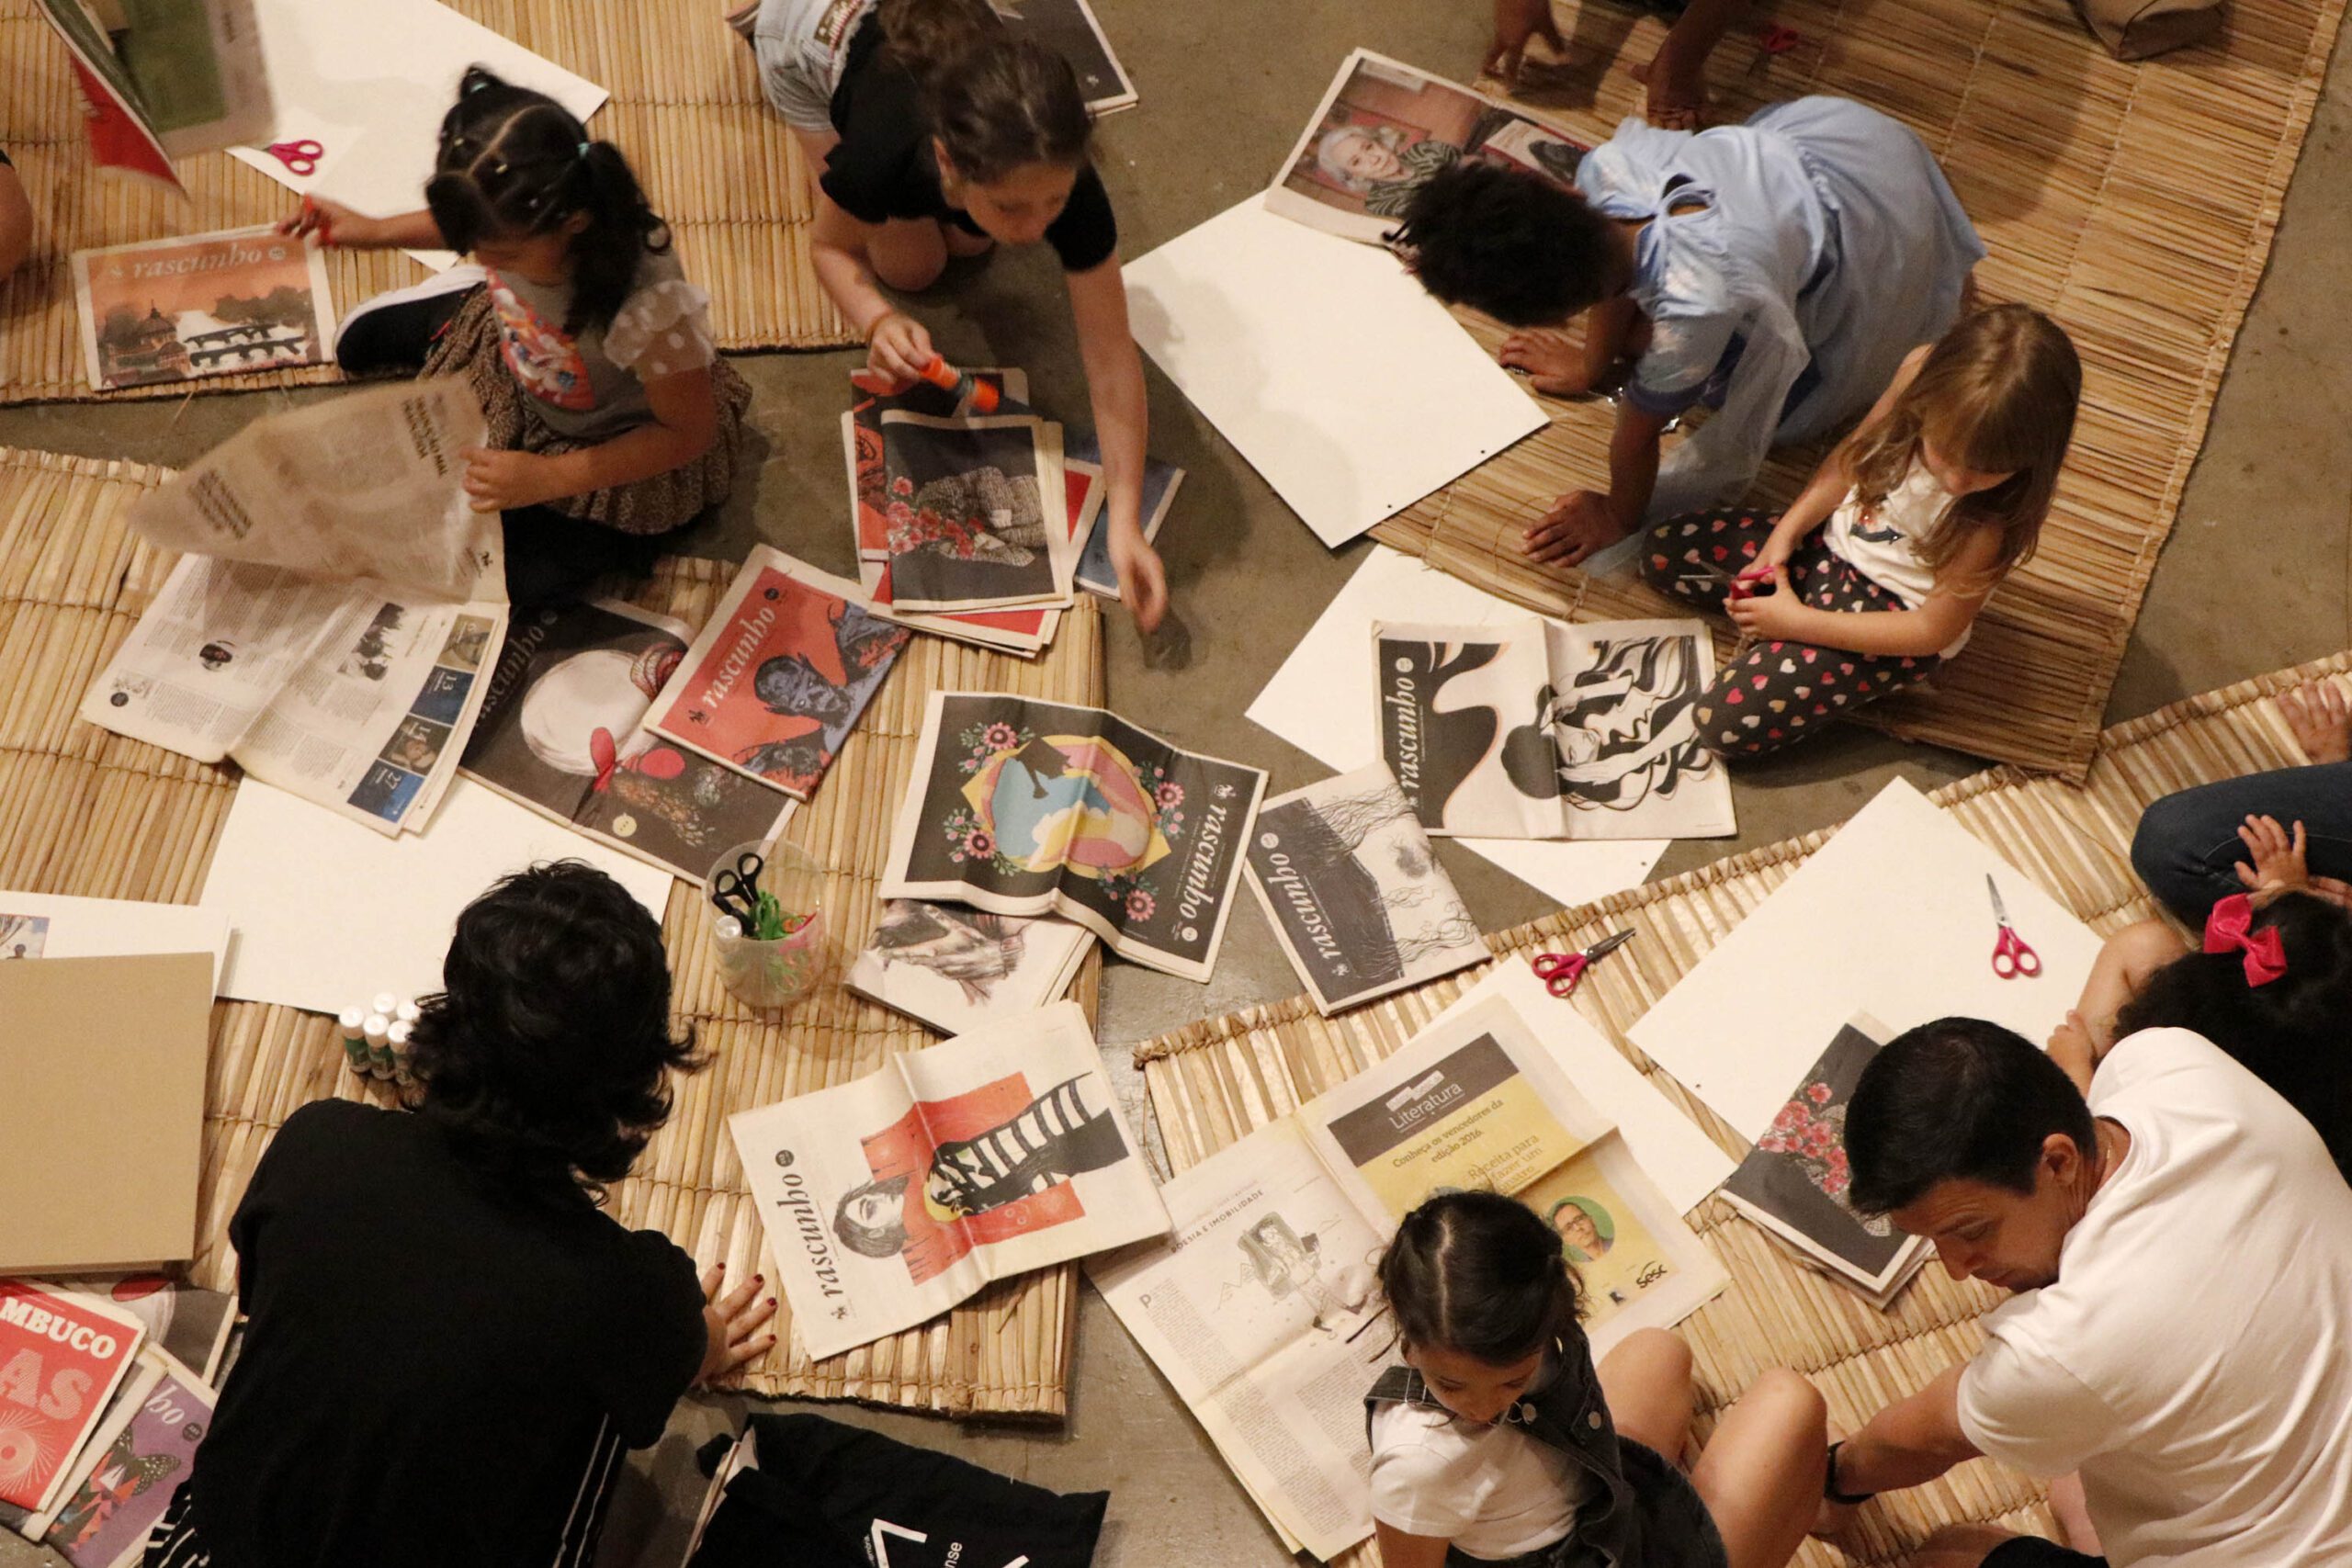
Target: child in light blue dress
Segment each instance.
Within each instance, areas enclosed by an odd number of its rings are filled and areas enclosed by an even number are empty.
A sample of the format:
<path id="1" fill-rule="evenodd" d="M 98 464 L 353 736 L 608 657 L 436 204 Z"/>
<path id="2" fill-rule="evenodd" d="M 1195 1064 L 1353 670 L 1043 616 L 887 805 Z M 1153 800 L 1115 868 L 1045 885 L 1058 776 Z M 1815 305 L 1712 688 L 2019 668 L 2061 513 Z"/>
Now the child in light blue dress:
<path id="1" fill-rule="evenodd" d="M 1553 329 L 1589 310 L 1582 350 L 1557 331 L 1523 331 L 1504 344 L 1503 363 L 1532 371 L 1538 389 L 1566 394 L 1613 387 L 1620 393 L 1608 491 L 1567 494 L 1528 535 L 1529 553 L 1570 565 L 1650 521 L 1739 497 L 1773 446 L 1826 435 L 1866 411 L 1912 349 L 1937 339 L 1957 320 L 1971 268 L 1986 253 L 1928 149 L 1902 124 L 1851 100 L 1818 96 L 1765 107 L 1744 125 L 1695 132 L 1661 130 L 1633 116 L 1580 164 L 1576 194 L 1510 170 L 1461 166 L 1424 185 L 1396 237 L 1430 291 L 1526 329 Z M 1660 460 L 1660 438 L 1670 423 L 1705 408 L 1707 419 Z"/>

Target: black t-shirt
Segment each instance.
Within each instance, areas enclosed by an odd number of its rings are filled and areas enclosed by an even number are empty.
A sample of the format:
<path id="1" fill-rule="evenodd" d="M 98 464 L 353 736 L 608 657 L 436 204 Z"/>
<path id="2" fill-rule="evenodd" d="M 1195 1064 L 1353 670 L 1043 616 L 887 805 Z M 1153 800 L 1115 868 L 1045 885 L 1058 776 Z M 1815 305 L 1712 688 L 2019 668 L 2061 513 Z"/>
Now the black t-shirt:
<path id="1" fill-rule="evenodd" d="M 691 1258 L 658 1232 L 629 1232 L 582 1196 L 566 1202 L 515 1197 L 481 1179 L 427 1118 L 330 1100 L 297 1110 L 270 1145 L 231 1224 L 249 1331 L 192 1472 L 196 1522 L 217 1563 L 350 1567 L 401 1564 L 495 1568 L 551 1562 L 593 1453 L 609 1428 L 632 1448 L 655 1441 L 704 1355 L 703 1299 Z"/>
<path id="2" fill-rule="evenodd" d="M 829 155 L 819 183 L 828 197 L 850 215 L 869 225 L 893 219 L 930 218 L 951 222 L 975 236 L 984 232 L 965 210 L 949 206 L 943 193 L 931 132 L 913 75 L 884 56 L 882 28 L 870 15 L 851 42 L 841 83 L 831 103 L 831 119 L 842 139 Z M 1117 241 L 1115 219 L 1101 178 L 1091 164 L 1080 170 L 1067 205 L 1045 232 L 1067 272 L 1087 272 L 1113 255 Z"/>

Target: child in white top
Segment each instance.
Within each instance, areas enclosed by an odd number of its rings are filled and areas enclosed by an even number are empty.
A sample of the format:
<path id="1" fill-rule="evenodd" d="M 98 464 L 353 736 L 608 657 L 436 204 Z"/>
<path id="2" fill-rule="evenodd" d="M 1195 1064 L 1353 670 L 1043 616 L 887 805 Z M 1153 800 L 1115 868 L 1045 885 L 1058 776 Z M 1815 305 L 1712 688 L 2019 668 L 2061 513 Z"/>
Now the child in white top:
<path id="1" fill-rule="evenodd" d="M 1581 1290 L 1556 1233 L 1524 1204 L 1493 1192 L 1453 1192 L 1432 1198 L 1406 1216 L 1378 1270 L 1406 1364 L 1384 1372 L 1368 1398 L 1374 1517 L 1385 1568 L 1434 1568 L 1487 1562 L 1552 1568 L 1606 1560 L 1651 1568 L 1778 1568 L 1793 1554 L 1817 1514 L 1826 1450 L 1825 1404 L 1811 1385 L 1788 1370 L 1769 1371 L 1721 1420 L 1704 1452 L 1684 1472 L 1692 1400 L 1690 1351 L 1677 1337 L 1653 1328 L 1630 1335 L 1595 1368 L 1580 1321 Z"/>
<path id="2" fill-rule="evenodd" d="M 1795 502 L 1776 518 L 1765 510 L 1713 510 L 1671 517 L 1644 538 L 1642 572 L 1654 586 L 1693 604 L 1722 608 L 1752 641 L 1745 656 L 1725 668 L 1693 711 L 1701 741 L 1726 758 L 1758 756 L 1926 676 L 1966 645 L 1973 622 L 2000 579 L 2032 554 L 2067 450 L 2080 393 L 2080 363 L 2066 334 L 2040 311 L 2007 304 L 1965 318 L 1933 346 L 1915 350 L 1856 432 L 1829 455 Z"/>

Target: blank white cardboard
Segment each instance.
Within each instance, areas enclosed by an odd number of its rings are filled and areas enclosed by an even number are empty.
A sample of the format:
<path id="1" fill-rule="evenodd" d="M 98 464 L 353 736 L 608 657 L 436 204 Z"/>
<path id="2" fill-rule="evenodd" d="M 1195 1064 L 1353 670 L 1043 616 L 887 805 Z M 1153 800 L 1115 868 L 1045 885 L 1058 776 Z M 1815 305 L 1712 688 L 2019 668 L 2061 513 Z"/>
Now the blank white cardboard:
<path id="1" fill-rule="evenodd" d="M 2068 910 L 1905 782 L 1893 782 L 1752 912 L 1629 1032 L 1633 1041 L 1750 1141 L 1761 1134 L 1838 1028 L 1858 1014 L 1870 1014 L 1895 1033 L 1947 1015 L 1973 1016 L 2005 1025 L 2040 1046 L 2075 1004 L 2100 948 L 2100 939 Z M 2044 968 L 2037 978 L 1998 979 L 1990 967 L 1997 933 L 1985 878 L 1995 877 L 2017 934 L 2038 953 Z"/>
<path id="2" fill-rule="evenodd" d="M 584 121 L 607 101 L 607 92 L 435 0 L 254 0 L 277 114 L 269 143 L 318 142 L 324 150 L 311 174 L 300 175 L 266 147 L 231 149 L 232 155 L 297 192 L 330 197 L 368 216 L 382 217 L 420 210 L 437 152 L 439 128 L 468 67 L 480 63 L 511 83 L 546 93 Z M 409 253 L 437 271 L 458 259 L 448 252 Z"/>
<path id="3" fill-rule="evenodd" d="M 443 962 L 458 912 L 499 877 L 541 861 L 578 858 L 612 876 L 660 920 L 674 879 L 670 872 L 577 834 L 463 776 L 453 781 L 426 830 L 394 840 L 249 777 L 241 783 L 218 841 L 199 907 L 225 917 L 236 931 L 220 992 L 227 997 L 334 1013 L 384 990 L 409 998 L 441 989 Z"/>
<path id="4" fill-rule="evenodd" d="M 1686 1214 L 1711 1195 L 1737 1167 L 1694 1122 L 1664 1096 L 1566 998 L 1554 998 L 1524 958 L 1507 958 L 1430 1022 L 1432 1026 L 1494 997 L 1508 1000 L 1552 1055 L 1571 1084 L 1602 1114 L 1614 1122 L 1633 1156 L 1677 1211 Z"/>
<path id="5" fill-rule="evenodd" d="M 1351 772 L 1379 758 L 1374 726 L 1375 682 L 1369 649 L 1371 624 L 1377 619 L 1421 619 L 1482 625 L 1525 620 L 1529 611 L 1377 544 L 1247 710 L 1247 717 L 1339 772 Z M 1564 906 L 1574 907 L 1642 884 L 1668 846 L 1667 839 L 1565 841 L 1456 838 L 1453 841 L 1493 862 Z"/>
<path id="6" fill-rule="evenodd" d="M 1548 423 L 1544 412 L 1385 251 L 1354 243 L 1269 213 L 1257 194 L 1126 266 L 1125 278 L 1135 339 L 1328 547 L 1350 540 Z"/>
<path id="7" fill-rule="evenodd" d="M 192 952 L 210 954 L 216 989 L 230 940 L 230 923 L 218 912 L 190 906 L 74 897 L 0 889 L 0 931 L 5 931 L 12 915 L 47 920 L 38 956 L 45 958 L 114 956 Z M 0 962 L 14 957 L 6 937 L 0 937 Z"/>

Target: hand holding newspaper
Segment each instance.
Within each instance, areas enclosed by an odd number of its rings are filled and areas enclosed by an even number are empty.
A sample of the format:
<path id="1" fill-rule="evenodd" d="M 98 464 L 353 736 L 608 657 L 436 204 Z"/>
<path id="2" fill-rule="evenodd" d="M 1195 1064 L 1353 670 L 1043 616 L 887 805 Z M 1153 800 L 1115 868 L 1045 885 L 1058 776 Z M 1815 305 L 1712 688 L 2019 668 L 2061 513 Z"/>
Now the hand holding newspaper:
<path id="1" fill-rule="evenodd" d="M 1728 1276 L 1630 1155 L 1622 1134 L 1570 1084 L 1514 1003 L 1499 997 L 1446 1014 L 1393 1056 L 1193 1168 L 1161 1189 L 1174 1236 L 1089 1267 L 1104 1298 L 1199 1419 L 1228 1463 L 1284 1537 L 1328 1561 L 1373 1531 L 1363 1396 L 1393 1354 L 1393 1337 L 1371 1324 L 1381 1309 L 1373 1269 L 1397 1221 L 1442 1189 L 1492 1189 L 1519 1197 L 1555 1226 L 1583 1285 L 1587 1330 L 1596 1359 L 1634 1328 L 1673 1325 L 1724 1288 Z"/>
<path id="2" fill-rule="evenodd" d="M 252 0 L 144 0 L 129 7 L 110 0 L 40 0 L 40 12 L 70 51 L 86 105 L 94 160 L 101 168 L 119 170 L 179 188 L 172 158 L 266 140 L 274 118 L 274 107 Z"/>
<path id="3" fill-rule="evenodd" d="M 131 525 L 157 547 L 184 552 L 148 611 L 83 701 L 86 721 L 210 762 L 231 757 L 253 775 L 390 834 L 421 829 L 448 781 L 481 704 L 483 663 L 494 658 L 507 621 L 500 518 L 471 511 L 460 486 L 461 451 L 484 440 L 483 416 L 467 387 L 453 379 L 379 387 L 255 423 L 132 508 Z"/>
<path id="4" fill-rule="evenodd" d="M 1118 1115 L 1084 1013 L 1065 1002 L 894 1060 L 865 1079 L 734 1115 L 729 1125 L 768 1236 L 770 1252 L 791 1310 L 793 1335 L 820 1360 L 926 1321 L 1000 1279 L 1165 1232 L 1169 1216 Z"/>

